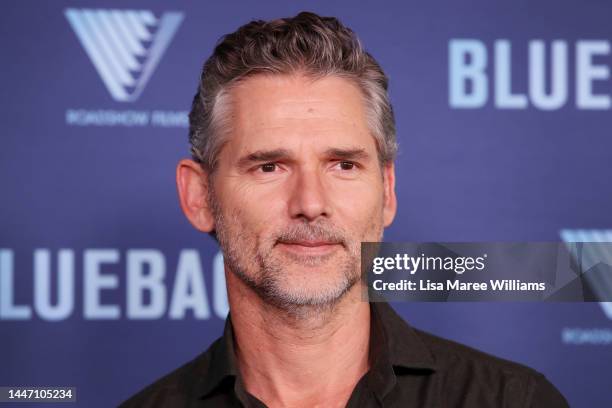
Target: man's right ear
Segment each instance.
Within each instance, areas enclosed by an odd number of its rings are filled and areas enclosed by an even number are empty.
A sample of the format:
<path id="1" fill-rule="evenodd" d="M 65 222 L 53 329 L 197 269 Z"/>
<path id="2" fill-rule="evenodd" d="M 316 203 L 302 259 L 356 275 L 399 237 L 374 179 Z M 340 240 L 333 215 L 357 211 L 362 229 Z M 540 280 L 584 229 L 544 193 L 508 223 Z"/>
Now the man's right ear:
<path id="1" fill-rule="evenodd" d="M 212 210 L 209 206 L 209 202 L 207 198 L 209 193 L 208 174 L 199 164 L 192 160 L 188 159 L 183 159 L 178 163 L 176 173 L 176 179 L 180 205 L 186 217 L 195 228 L 203 232 L 210 232 L 215 228 Z"/>

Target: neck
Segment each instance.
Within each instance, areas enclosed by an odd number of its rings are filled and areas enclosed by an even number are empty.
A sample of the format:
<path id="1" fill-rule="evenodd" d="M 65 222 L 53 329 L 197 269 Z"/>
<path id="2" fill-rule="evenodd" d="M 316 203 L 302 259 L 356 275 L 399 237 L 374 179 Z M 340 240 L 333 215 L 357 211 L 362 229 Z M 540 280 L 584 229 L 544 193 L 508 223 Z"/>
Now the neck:
<path id="1" fill-rule="evenodd" d="M 370 304 L 361 300 L 360 285 L 356 285 L 335 304 L 327 308 L 303 308 L 297 312 L 286 312 L 265 302 L 230 271 L 226 276 L 233 329 L 235 336 L 237 360 L 246 390 L 269 406 L 345 406 L 356 384 L 369 368 L 368 356 L 370 329 Z"/>

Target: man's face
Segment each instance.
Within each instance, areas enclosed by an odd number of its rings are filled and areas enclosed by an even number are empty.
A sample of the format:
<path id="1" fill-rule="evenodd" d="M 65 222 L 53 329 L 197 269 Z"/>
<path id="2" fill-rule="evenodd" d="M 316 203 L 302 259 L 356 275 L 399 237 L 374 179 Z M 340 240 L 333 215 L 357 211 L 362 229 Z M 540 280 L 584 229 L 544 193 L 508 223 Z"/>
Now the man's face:
<path id="1" fill-rule="evenodd" d="M 363 97 L 356 85 L 346 79 L 332 76 L 314 80 L 301 76 L 258 75 L 248 79 L 230 91 L 232 127 L 227 142 L 220 152 L 217 168 L 211 179 L 214 189 L 211 197 L 216 231 L 228 267 L 267 302 L 286 308 L 307 305 L 329 305 L 335 302 L 360 280 L 360 241 L 380 241 L 384 227 L 391 223 L 395 212 L 395 197 L 393 191 L 393 170 L 391 166 L 381 168 L 377 155 L 376 143 L 367 126 Z"/>

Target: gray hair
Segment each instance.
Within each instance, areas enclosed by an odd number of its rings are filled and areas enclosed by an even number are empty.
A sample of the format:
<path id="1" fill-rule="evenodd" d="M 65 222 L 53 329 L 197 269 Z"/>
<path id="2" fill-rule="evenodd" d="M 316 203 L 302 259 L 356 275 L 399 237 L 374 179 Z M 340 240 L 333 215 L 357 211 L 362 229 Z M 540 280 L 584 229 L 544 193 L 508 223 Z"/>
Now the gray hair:
<path id="1" fill-rule="evenodd" d="M 380 164 L 387 164 L 393 161 L 397 152 L 395 121 L 388 94 L 388 79 L 380 66 L 371 55 L 364 50 L 354 32 L 334 17 L 322 17 L 310 12 L 301 12 L 297 16 L 269 21 L 252 21 L 220 39 L 213 53 L 204 64 L 197 92 L 194 98 L 189 116 L 189 139 L 193 159 L 201 164 L 210 173 L 214 172 L 219 154 L 225 142 L 225 136 L 230 128 L 229 101 L 228 95 L 231 87 L 248 77 L 258 74 L 289 74 L 302 73 L 316 79 L 330 75 L 339 76 L 353 81 L 363 93 L 366 107 L 367 122 L 376 141 Z"/>

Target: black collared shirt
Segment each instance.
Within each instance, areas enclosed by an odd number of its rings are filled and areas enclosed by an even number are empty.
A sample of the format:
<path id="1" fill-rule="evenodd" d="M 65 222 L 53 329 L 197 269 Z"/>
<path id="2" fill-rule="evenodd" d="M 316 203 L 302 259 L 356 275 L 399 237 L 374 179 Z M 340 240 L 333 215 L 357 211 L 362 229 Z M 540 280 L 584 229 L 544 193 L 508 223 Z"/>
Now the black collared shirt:
<path id="1" fill-rule="evenodd" d="M 543 375 L 525 366 L 497 358 L 454 342 L 437 337 L 411 327 L 386 303 L 371 303 L 370 361 L 371 368 L 360 380 L 352 392 L 347 407 L 518 407 L 568 407 L 566 400 Z M 157 407 L 266 407 L 263 403 L 247 392 L 241 381 L 234 351 L 234 341 L 231 320 L 228 315 L 223 336 L 213 343 L 207 351 L 144 389 L 119 406 L 123 408 L 142 407 L 148 408 Z"/>

